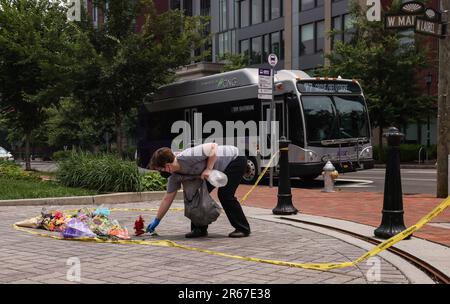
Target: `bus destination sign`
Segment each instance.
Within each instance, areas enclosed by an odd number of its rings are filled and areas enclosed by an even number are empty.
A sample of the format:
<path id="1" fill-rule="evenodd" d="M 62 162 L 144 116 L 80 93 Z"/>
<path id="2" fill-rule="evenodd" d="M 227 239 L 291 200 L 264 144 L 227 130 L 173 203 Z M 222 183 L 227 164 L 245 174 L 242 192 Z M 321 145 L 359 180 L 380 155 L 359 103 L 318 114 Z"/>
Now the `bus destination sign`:
<path id="1" fill-rule="evenodd" d="M 330 93 L 351 94 L 360 94 L 361 90 L 358 84 L 353 82 L 333 81 L 309 81 L 305 80 L 303 81 L 299 81 L 297 86 L 300 93 Z"/>

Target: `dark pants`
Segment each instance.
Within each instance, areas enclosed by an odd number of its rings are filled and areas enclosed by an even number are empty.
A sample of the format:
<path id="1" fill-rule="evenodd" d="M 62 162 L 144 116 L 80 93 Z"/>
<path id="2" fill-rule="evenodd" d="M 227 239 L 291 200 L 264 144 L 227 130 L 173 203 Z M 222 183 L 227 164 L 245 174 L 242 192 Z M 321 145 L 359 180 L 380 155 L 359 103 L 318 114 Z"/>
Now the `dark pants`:
<path id="1" fill-rule="evenodd" d="M 218 189 L 218 197 L 223 208 L 231 224 L 235 229 L 246 233 L 250 233 L 250 226 L 245 216 L 241 205 L 235 196 L 236 189 L 239 185 L 247 165 L 247 158 L 244 156 L 239 156 L 228 165 L 224 172 L 228 176 L 228 181 L 227 185 Z M 206 231 L 208 226 L 201 226 L 195 227 L 191 222 L 191 229 L 197 228 Z M 215 187 L 208 182 L 207 181 L 208 191 L 211 192 Z"/>

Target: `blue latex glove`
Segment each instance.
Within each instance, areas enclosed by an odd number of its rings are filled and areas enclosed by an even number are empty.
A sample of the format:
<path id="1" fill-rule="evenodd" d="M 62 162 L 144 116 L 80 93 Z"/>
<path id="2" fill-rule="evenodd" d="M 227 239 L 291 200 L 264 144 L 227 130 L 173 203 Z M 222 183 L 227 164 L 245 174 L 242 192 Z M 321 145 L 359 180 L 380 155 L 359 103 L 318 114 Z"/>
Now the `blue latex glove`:
<path id="1" fill-rule="evenodd" d="M 159 219 L 155 218 L 148 226 L 146 230 L 146 232 L 153 233 L 156 227 L 159 225 L 160 221 Z"/>

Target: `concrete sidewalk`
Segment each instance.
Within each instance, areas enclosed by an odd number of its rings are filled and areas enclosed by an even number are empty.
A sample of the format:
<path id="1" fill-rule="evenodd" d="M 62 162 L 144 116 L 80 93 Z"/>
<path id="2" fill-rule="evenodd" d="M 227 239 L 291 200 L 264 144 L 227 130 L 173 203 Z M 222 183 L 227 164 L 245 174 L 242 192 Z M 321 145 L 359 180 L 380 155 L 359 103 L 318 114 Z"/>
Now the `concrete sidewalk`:
<path id="1" fill-rule="evenodd" d="M 383 193 L 363 192 L 358 193 L 354 192 L 346 192 L 337 188 L 335 193 L 324 193 L 319 190 L 315 190 L 292 188 L 293 203 L 300 213 L 344 220 L 366 225 L 371 226 L 375 229 L 380 225 L 383 205 Z M 430 195 L 420 194 L 416 195 L 405 195 L 403 198 L 405 224 L 407 227 L 414 224 L 438 205 L 444 199 L 438 199 Z M 414 234 L 415 237 L 422 238 L 449 247 L 450 245 L 450 209 L 448 208 L 419 231 Z M 256 190 L 252 192 L 245 203 L 246 206 L 250 206 L 269 209 L 275 208 L 277 200 L 277 187 L 258 186 Z M 240 185 L 237 191 L 236 195 L 238 199 L 242 198 L 251 187 L 246 185 Z M 217 198 L 217 193 L 215 189 L 212 194 Z"/>
<path id="2" fill-rule="evenodd" d="M 424 273 L 392 253 L 385 251 L 376 257 L 376 263 L 365 261 L 355 266 L 327 271 L 311 270 L 246 261 L 176 248 L 138 245 L 125 245 L 66 241 L 36 236 L 15 230 L 10 226 L 15 222 L 39 214 L 42 206 L 5 206 L 0 209 L 0 283 L 71 283 L 66 278 L 72 264 L 67 264 L 69 258 L 79 258 L 81 269 L 81 283 L 226 283 L 235 284 L 274 283 L 318 283 L 347 284 L 396 283 L 400 284 L 417 283 L 434 283 Z M 267 209 L 244 207 L 252 228 L 252 233 L 248 238 L 232 239 L 226 236 L 232 229 L 224 213 L 209 228 L 209 237 L 194 239 L 187 239 L 183 236 L 189 229 L 190 223 L 181 212 L 170 211 L 163 220 L 157 230 L 160 236 L 156 238 L 145 235 L 140 239 L 167 239 L 186 246 L 207 249 L 242 256 L 302 263 L 324 263 L 353 261 L 374 246 L 366 242 L 325 230 L 321 231 L 313 228 L 283 223 L 273 217 Z M 155 216 L 155 212 L 121 212 L 112 213 L 113 218 L 118 219 L 131 230 L 136 218 L 142 213 L 147 223 Z M 114 205 L 115 208 L 154 208 L 159 205 L 159 201 Z M 82 206 L 63 206 L 61 210 L 82 208 Z M 176 201 L 172 207 L 183 207 L 182 201 Z M 378 268 L 374 273 L 374 264 Z"/>

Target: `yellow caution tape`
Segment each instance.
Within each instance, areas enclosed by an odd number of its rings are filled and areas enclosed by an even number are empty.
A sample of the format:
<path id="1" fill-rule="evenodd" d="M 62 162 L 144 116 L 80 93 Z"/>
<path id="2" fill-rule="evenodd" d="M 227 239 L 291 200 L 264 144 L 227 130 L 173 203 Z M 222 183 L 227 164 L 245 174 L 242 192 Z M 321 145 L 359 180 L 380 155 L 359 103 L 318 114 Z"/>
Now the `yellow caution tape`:
<path id="1" fill-rule="evenodd" d="M 334 269 L 349 267 L 353 266 L 367 259 L 376 255 L 392 246 L 410 235 L 414 232 L 421 228 L 427 223 L 446 209 L 450 204 L 450 196 L 442 202 L 433 210 L 419 221 L 419 222 L 375 247 L 375 248 L 366 253 L 359 258 L 351 262 L 335 263 L 300 263 L 272 260 L 234 255 L 221 252 L 181 245 L 169 240 L 157 240 L 153 241 L 141 240 L 105 240 L 97 238 L 64 239 L 60 236 L 56 236 L 38 232 L 12 225 L 15 229 L 35 235 L 61 240 L 81 241 L 103 243 L 124 244 L 143 245 L 160 246 L 177 248 L 225 257 L 242 260 L 269 264 L 292 267 L 326 271 Z M 116 209 L 121 211 L 127 209 Z M 141 211 L 145 209 L 137 209 Z"/>
<path id="2" fill-rule="evenodd" d="M 288 148 L 282 148 L 274 154 L 270 160 L 268 164 L 259 176 L 255 183 L 252 187 L 243 197 L 240 202 L 242 205 L 246 201 L 248 197 L 254 190 L 259 183 L 262 178 L 270 167 L 274 158 L 278 155 L 280 151 L 288 151 Z"/>

